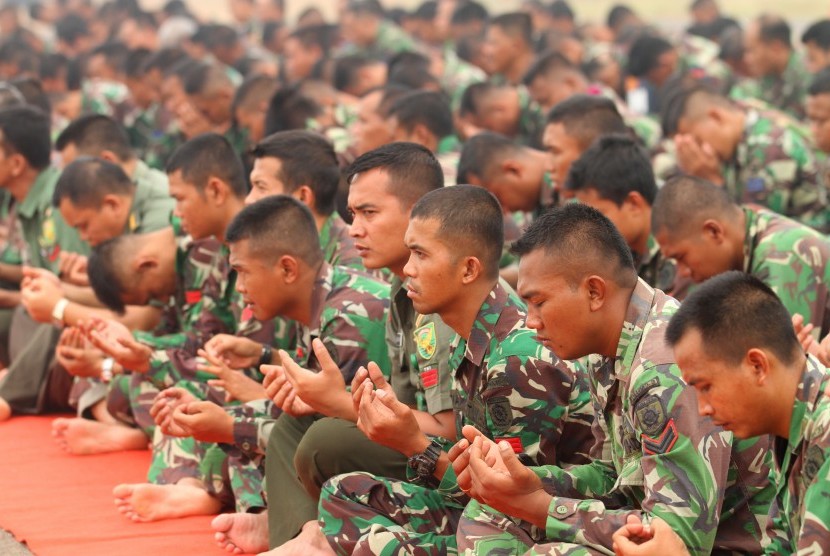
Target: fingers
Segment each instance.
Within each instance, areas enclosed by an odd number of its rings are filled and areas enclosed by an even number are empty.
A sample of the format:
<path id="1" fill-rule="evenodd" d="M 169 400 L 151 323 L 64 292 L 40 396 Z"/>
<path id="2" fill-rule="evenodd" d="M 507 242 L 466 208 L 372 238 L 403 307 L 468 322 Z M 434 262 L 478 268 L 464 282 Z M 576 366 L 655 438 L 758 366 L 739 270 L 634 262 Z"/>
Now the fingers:
<path id="1" fill-rule="evenodd" d="M 370 378 L 375 387 L 380 390 L 387 390 L 391 392 L 391 386 L 389 385 L 380 368 L 375 362 L 369 362 L 367 368 Z"/>
<path id="2" fill-rule="evenodd" d="M 478 429 L 473 426 L 469 425 L 465 425 L 462 429 L 462 434 L 471 444 L 476 437 L 484 437 L 483 433 L 481 433 Z"/>
<path id="3" fill-rule="evenodd" d="M 280 359 L 285 373 L 289 381 L 295 384 L 304 370 L 295 362 L 285 350 L 279 350 Z"/>
<path id="4" fill-rule="evenodd" d="M 354 395 L 357 390 L 359 390 L 363 383 L 369 376 L 368 371 L 365 367 L 361 366 L 357 371 L 352 381 L 351 386 L 351 390 Z"/>
<path id="5" fill-rule="evenodd" d="M 312 342 L 312 348 L 317 359 L 321 366 L 322 371 L 327 372 L 340 372 L 339 367 L 333 359 L 323 343 L 319 338 L 315 338 Z"/>

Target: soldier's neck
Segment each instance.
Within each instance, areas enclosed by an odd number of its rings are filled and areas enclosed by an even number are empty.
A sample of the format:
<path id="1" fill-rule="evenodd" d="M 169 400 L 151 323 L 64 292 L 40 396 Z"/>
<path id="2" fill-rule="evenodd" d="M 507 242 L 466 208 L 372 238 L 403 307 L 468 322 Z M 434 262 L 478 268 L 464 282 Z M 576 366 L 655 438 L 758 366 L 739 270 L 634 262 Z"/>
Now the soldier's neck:
<path id="1" fill-rule="evenodd" d="M 469 340 L 473 326 L 482 307 L 487 300 L 490 293 L 496 285 L 497 281 L 482 279 L 463 287 L 460 293 L 450 306 L 440 312 L 439 315 L 444 322 L 465 340 Z"/>
<path id="2" fill-rule="evenodd" d="M 38 177 L 40 172 L 32 168 L 27 167 L 19 176 L 13 177 L 9 184 L 6 188 L 15 200 L 18 203 L 22 203 L 28 195 Z"/>

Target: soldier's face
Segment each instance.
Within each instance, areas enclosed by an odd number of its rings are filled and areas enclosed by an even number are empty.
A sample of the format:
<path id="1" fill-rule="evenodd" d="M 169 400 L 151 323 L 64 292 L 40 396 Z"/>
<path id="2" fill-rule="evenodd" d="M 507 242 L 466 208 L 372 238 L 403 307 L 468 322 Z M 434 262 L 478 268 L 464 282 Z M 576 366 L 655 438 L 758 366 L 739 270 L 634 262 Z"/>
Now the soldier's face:
<path id="1" fill-rule="evenodd" d="M 284 47 L 284 61 L 285 73 L 288 80 L 292 82 L 300 80 L 308 77 L 315 63 L 322 57 L 322 53 L 319 48 L 304 46 L 300 40 L 294 37 L 290 37 L 285 40 Z"/>
<path id="2" fill-rule="evenodd" d="M 676 259 L 678 276 L 691 278 L 695 283 L 700 283 L 713 276 L 729 270 L 741 270 L 740 262 L 733 259 L 734 255 L 732 247 L 717 230 L 712 229 L 713 225 L 708 220 L 700 229 L 679 237 L 679 234 L 670 234 L 665 228 L 656 232 L 655 237 L 665 258 Z"/>
<path id="3" fill-rule="evenodd" d="M 714 424 L 732 432 L 737 438 L 747 438 L 771 433 L 774 429 L 766 421 L 770 413 L 763 390 L 764 381 L 760 379 L 756 366 L 747 358 L 738 364 L 729 364 L 718 358 L 710 356 L 699 330 L 691 329 L 681 339 L 674 348 L 675 359 L 681 370 L 684 380 L 696 390 L 700 415 L 711 417 Z"/>
<path id="4" fill-rule="evenodd" d="M 590 188 L 574 192 L 574 197 L 581 203 L 596 209 L 609 219 L 618 229 L 628 245 L 631 247 L 636 244 L 643 234 L 648 234 L 650 228 L 640 206 L 626 200 L 620 205 L 613 201 L 601 197 L 595 189 Z"/>
<path id="5" fill-rule="evenodd" d="M 411 299 L 416 312 L 423 314 L 442 313 L 453 306 L 453 301 L 465 275 L 465 258 L 456 256 L 446 244 L 439 239 L 440 222 L 435 219 L 412 219 L 409 224 L 405 237 L 405 243 L 410 252 L 409 259 L 404 268 L 406 279 L 407 296 Z"/>
<path id="6" fill-rule="evenodd" d="M 758 22 L 753 22 L 747 29 L 744 35 L 744 62 L 751 77 L 763 77 L 772 73 L 774 70 L 771 59 L 772 58 L 769 45 L 760 39 L 760 30 Z"/>
<path id="7" fill-rule="evenodd" d="M 358 104 L 357 118 L 350 128 L 350 132 L 353 139 L 352 145 L 358 156 L 370 151 L 392 141 L 392 132 L 388 123 L 378 112 L 383 93 L 378 91 L 370 93 L 361 98 Z"/>
<path id="8" fill-rule="evenodd" d="M 350 185 L 348 199 L 348 208 L 353 218 L 350 228 L 350 234 L 366 268 L 371 269 L 388 268 L 398 276 L 402 276 L 404 266 L 409 258 L 409 251 L 404 243 L 404 237 L 408 224 L 410 207 L 402 206 L 400 200 L 390 192 L 387 174 L 381 169 L 374 169 L 356 176 Z"/>
<path id="9" fill-rule="evenodd" d="M 484 57 L 487 62 L 485 68 L 488 74 L 497 74 L 506 71 L 510 66 L 514 57 L 518 54 L 514 42 L 502 29 L 496 26 L 490 26 L 487 31 L 485 41 L 482 47 Z"/>
<path id="10" fill-rule="evenodd" d="M 822 151 L 826 153 L 830 153 L 830 93 L 808 96 L 806 102 L 806 114 L 809 121 L 812 135 L 817 147 Z"/>
<path id="11" fill-rule="evenodd" d="M 278 158 L 272 157 L 262 157 L 255 159 L 252 171 L 250 177 L 252 188 L 245 200 L 245 204 L 249 205 L 270 196 L 285 194 L 286 188 L 280 177 L 282 170 L 282 163 Z"/>
<path id="12" fill-rule="evenodd" d="M 207 238 L 214 235 L 214 231 L 211 217 L 212 211 L 208 204 L 206 196 L 193 185 L 184 180 L 180 170 L 168 175 L 170 196 L 175 200 L 174 215 L 180 218 L 183 230 L 195 239 Z"/>
<path id="13" fill-rule="evenodd" d="M 543 143 L 546 149 L 550 152 L 553 171 L 554 182 L 561 191 L 572 164 L 576 160 L 581 156 L 583 150 L 578 141 L 573 137 L 568 134 L 564 125 L 560 123 L 553 123 L 546 126 L 543 136 Z"/>
<path id="14" fill-rule="evenodd" d="M 563 275 L 556 272 L 557 265 L 541 248 L 522 256 L 519 265 L 519 274 L 516 292 L 527 302 L 527 326 L 537 332 L 536 340 L 563 359 L 573 360 L 597 351 L 591 344 L 596 338 L 595 331 L 591 330 L 589 305 L 586 301 L 586 292 L 581 284 L 577 289 L 571 286 Z"/>
<path id="15" fill-rule="evenodd" d="M 126 211 L 121 210 L 124 202 L 114 195 L 106 195 L 99 207 L 87 207 L 75 205 L 68 198 L 63 198 L 60 203 L 59 209 L 63 218 L 69 225 L 77 230 L 81 239 L 94 247 L 105 241 L 115 238 L 123 232 L 127 224 L 126 219 Z"/>
<path id="16" fill-rule="evenodd" d="M 242 297 L 244 302 L 251 310 L 255 318 L 259 320 L 269 320 L 280 314 L 283 306 L 282 288 L 278 287 L 279 273 L 273 266 L 266 263 L 251 252 L 249 240 L 242 240 L 229 245 L 229 263 L 237 274 L 235 289 Z"/>
<path id="17" fill-rule="evenodd" d="M 819 47 L 813 40 L 805 45 L 805 60 L 808 71 L 814 74 L 829 66 L 830 66 L 830 52 Z"/>

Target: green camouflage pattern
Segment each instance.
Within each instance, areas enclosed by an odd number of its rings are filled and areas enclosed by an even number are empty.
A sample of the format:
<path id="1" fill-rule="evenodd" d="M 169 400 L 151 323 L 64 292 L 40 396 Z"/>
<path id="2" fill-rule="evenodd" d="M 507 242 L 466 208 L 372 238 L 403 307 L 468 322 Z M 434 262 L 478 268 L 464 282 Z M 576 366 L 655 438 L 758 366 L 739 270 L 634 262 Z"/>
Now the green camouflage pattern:
<path id="1" fill-rule="evenodd" d="M 451 105 L 454 111 L 458 109 L 464 93 L 469 86 L 473 84 L 487 81 L 487 74 L 480 68 L 461 59 L 458 55 L 453 45 L 449 44 L 442 49 L 443 67 L 443 73 L 439 76 L 439 81 L 443 90 L 447 93 L 451 100 Z"/>
<path id="2" fill-rule="evenodd" d="M 596 358 L 588 373 L 595 415 L 592 463 L 565 468 L 551 465 L 533 468 L 552 497 L 543 539 L 532 529 L 473 501 L 468 506 L 458 528 L 459 550 L 466 553 L 613 554 L 611 536 L 632 515 L 661 517 L 681 536 L 692 554 L 710 554 L 714 549 L 758 553 L 761 549 L 773 492 L 768 482 L 770 453 L 768 437 L 735 442 L 731 434 L 714 426 L 709 418 L 699 416 L 695 391 L 686 385 L 663 336 L 669 320 L 680 304 L 640 280 L 630 300 L 615 358 Z"/>
<path id="3" fill-rule="evenodd" d="M 648 239 L 647 248 L 647 253 L 641 257 L 634 253 L 635 264 L 637 267 L 639 277 L 652 287 L 661 290 L 669 295 L 673 294 L 677 277 L 677 266 L 675 261 L 664 257 L 654 236 L 650 235 Z"/>
<path id="4" fill-rule="evenodd" d="M 153 168 L 160 170 L 164 170 L 168 158 L 181 143 L 170 139 L 177 135 L 173 117 L 161 104 L 156 103 L 145 109 L 133 108 L 124 116 L 123 124 L 131 145 L 139 159 L 143 160 Z"/>
<path id="5" fill-rule="evenodd" d="M 742 208 L 747 223 L 744 244 L 744 271 L 760 279 L 774 291 L 790 313 L 803 315 L 805 323 L 813 324 L 820 339 L 830 332 L 830 289 L 830 240 L 824 235 L 794 221 L 758 207 L 748 206 Z"/>
<path id="6" fill-rule="evenodd" d="M 777 530 L 782 531 L 764 551 L 768 554 L 820 554 L 826 551 L 830 537 L 830 505 L 826 502 L 830 496 L 830 377 L 826 368 L 812 356 L 808 356 L 804 371 L 795 396 L 788 439 L 776 438 L 780 449 L 776 452 L 783 457 L 777 462 L 780 470 L 776 483 L 778 511 L 776 519 Z"/>
<path id="7" fill-rule="evenodd" d="M 319 233 L 320 243 L 323 250 L 324 260 L 332 266 L 341 266 L 365 271 L 365 267 L 352 239 L 349 234 L 349 227 L 335 210 L 326 220 Z"/>
<path id="8" fill-rule="evenodd" d="M 451 348 L 450 367 L 455 376 L 453 397 L 457 436 L 464 425 L 473 425 L 491 439 L 508 441 L 527 464 L 545 462 L 567 464 L 585 463 L 593 440 L 590 430 L 593 417 L 584 373 L 581 368 L 567 365 L 536 341 L 534 332 L 525 327 L 525 305 L 508 286 L 498 282 L 480 309 L 467 341 L 459 337 Z M 404 546 L 423 554 L 455 553 L 455 525 L 468 498 L 458 487 L 453 468 L 449 467 L 440 482 L 433 478 L 429 486 L 357 473 L 341 475 L 324 484 L 319 507 L 322 530 L 338 555 L 369 550 L 374 554 L 400 554 Z"/>
<path id="9" fill-rule="evenodd" d="M 660 122 L 648 115 L 640 115 L 633 112 L 615 90 L 602 83 L 594 83 L 589 86 L 587 94 L 602 96 L 613 101 L 618 111 L 627 125 L 642 142 L 645 147 L 650 150 L 656 148 L 660 143 L 663 137 Z"/>
<path id="10" fill-rule="evenodd" d="M 799 120 L 803 120 L 805 116 L 805 102 L 808 88 L 812 78 L 806 68 L 800 55 L 793 53 L 784 72 L 778 76 L 771 76 L 755 79 L 747 79 L 736 84 L 730 91 L 730 97 L 737 100 L 756 99 L 763 101 L 777 109 L 787 113 Z"/>
<path id="11" fill-rule="evenodd" d="M 421 49 L 412 37 L 402 29 L 390 21 L 384 21 L 380 24 L 374 43 L 365 47 L 356 45 L 351 43 L 345 44 L 338 49 L 335 55 L 337 58 L 351 55 L 360 54 L 372 58 L 385 61 L 399 53 L 410 51 L 417 51 Z"/>

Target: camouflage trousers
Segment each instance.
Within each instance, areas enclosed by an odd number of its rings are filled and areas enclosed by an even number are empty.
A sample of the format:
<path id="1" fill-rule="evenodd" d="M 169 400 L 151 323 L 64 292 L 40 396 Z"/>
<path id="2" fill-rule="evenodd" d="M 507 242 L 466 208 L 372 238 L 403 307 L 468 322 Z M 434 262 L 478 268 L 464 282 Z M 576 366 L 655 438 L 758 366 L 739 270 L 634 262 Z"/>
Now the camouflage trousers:
<path id="1" fill-rule="evenodd" d="M 511 518 L 473 500 L 467 505 L 460 520 L 457 531 L 458 550 L 460 554 L 471 555 L 515 555 L 522 554 L 528 556 L 546 555 L 553 556 L 578 556 L 604 554 L 614 555 L 613 549 L 600 551 L 576 544 L 566 543 L 544 543 L 544 532 L 529 524 Z"/>
<path id="2" fill-rule="evenodd" d="M 107 409 L 112 416 L 122 423 L 141 429 L 149 439 L 153 439 L 156 426 L 150 412 L 151 408 L 159 390 L 155 385 L 144 379 L 143 375 L 136 373 L 129 373 L 115 376 L 110 383 L 107 398 Z"/>
<path id="3" fill-rule="evenodd" d="M 331 418 L 312 418 L 296 419 L 289 416 L 281 416 L 276 422 L 269 438 L 266 461 L 268 498 L 269 502 L 269 527 L 271 547 L 279 546 L 292 538 L 306 522 L 316 519 L 318 502 L 323 484 L 333 476 L 356 471 L 364 471 L 379 475 L 400 478 L 406 478 L 406 458 L 398 452 L 372 442 L 352 422 Z"/>
<path id="4" fill-rule="evenodd" d="M 464 507 L 440 494 L 437 490 L 420 486 L 404 481 L 378 477 L 365 473 L 353 473 L 336 477 L 324 484 L 319 506 L 319 519 L 322 530 L 335 552 L 340 555 L 357 554 L 390 555 L 407 554 L 432 555 L 457 554 L 456 532 Z"/>

